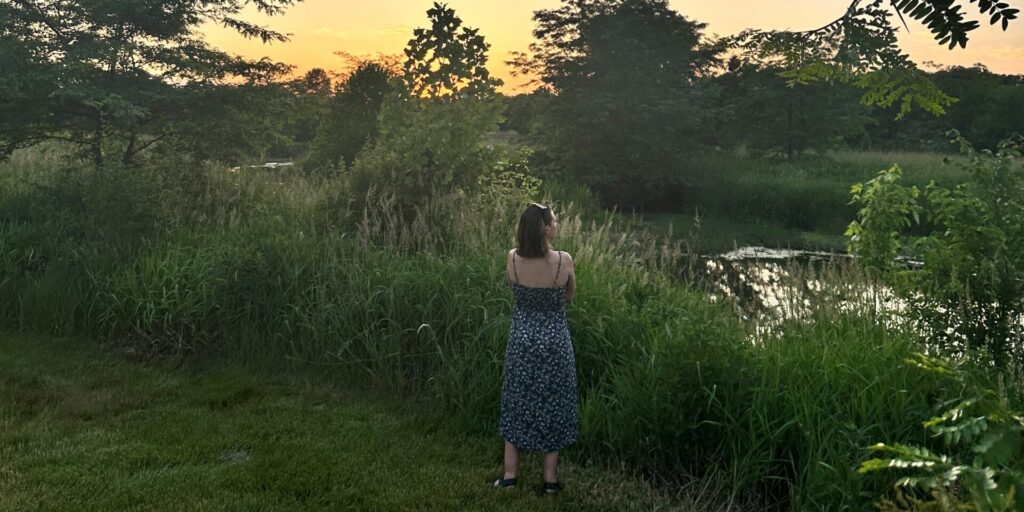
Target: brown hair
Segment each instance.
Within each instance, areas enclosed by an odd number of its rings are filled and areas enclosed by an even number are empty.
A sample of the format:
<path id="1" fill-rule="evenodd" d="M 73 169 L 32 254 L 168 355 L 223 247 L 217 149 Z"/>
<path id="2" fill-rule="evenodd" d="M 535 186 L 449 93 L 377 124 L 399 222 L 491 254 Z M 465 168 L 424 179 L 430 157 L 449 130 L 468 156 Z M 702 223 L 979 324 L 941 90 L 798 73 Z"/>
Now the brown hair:
<path id="1" fill-rule="evenodd" d="M 536 203 L 530 203 L 520 216 L 516 236 L 517 246 L 516 253 L 523 257 L 530 258 L 543 256 L 547 254 L 548 248 L 545 238 L 544 227 L 550 225 L 554 219 L 550 208 Z"/>

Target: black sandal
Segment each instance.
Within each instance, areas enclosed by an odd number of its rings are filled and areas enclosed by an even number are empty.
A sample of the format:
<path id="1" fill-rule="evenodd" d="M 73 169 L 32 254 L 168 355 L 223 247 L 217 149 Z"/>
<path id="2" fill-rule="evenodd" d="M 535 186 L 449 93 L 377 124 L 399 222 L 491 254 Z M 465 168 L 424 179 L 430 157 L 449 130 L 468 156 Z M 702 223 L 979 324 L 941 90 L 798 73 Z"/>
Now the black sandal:
<path id="1" fill-rule="evenodd" d="M 563 489 L 563 485 L 559 482 L 544 482 L 543 491 L 547 494 L 556 494 Z"/>
<path id="2" fill-rule="evenodd" d="M 514 488 L 517 484 L 517 478 L 510 478 L 508 479 L 502 478 L 495 481 L 493 485 L 494 487 L 507 488 Z"/>

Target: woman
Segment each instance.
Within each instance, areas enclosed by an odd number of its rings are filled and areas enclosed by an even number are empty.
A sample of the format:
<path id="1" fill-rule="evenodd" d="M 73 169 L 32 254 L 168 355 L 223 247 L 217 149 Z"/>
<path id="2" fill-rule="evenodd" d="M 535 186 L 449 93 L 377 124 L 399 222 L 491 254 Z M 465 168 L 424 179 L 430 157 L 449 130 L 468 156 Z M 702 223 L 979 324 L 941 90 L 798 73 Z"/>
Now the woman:
<path id="1" fill-rule="evenodd" d="M 572 300 L 575 290 L 574 263 L 568 252 L 552 250 L 551 243 L 557 233 L 558 224 L 551 208 L 533 203 L 520 216 L 516 237 L 517 247 L 509 251 L 507 258 L 507 280 L 512 287 L 515 301 L 504 368 L 500 426 L 500 433 L 504 440 L 504 475 L 493 486 L 509 488 L 517 484 L 519 449 L 545 452 L 543 466 L 544 492 L 554 494 L 562 488 L 557 475 L 558 451 L 578 439 L 577 384 L 573 350 L 565 314 L 565 305 Z"/>

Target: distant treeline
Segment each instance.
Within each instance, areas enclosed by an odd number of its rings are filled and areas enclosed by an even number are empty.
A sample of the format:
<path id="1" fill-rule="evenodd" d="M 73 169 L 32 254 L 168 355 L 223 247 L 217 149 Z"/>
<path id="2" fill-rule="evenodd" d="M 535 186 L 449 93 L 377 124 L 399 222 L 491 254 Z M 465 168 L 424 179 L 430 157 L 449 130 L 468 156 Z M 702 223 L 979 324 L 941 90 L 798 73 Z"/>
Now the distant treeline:
<path id="1" fill-rule="evenodd" d="M 756 156 L 796 157 L 805 152 L 835 149 L 896 150 L 956 152 L 945 133 L 954 128 L 979 147 L 993 148 L 1010 134 L 1024 132 L 1024 76 L 993 73 L 983 65 L 942 67 L 928 74 L 932 81 L 957 101 L 938 117 L 921 110 L 913 110 L 902 119 L 897 119 L 898 106 L 882 109 L 864 106 L 860 100 L 862 92 L 852 85 L 822 83 L 790 84 L 777 69 L 757 66 L 733 58 L 723 74 L 707 79 L 705 101 L 700 106 L 709 120 L 700 142 L 724 149 L 742 148 Z M 544 89 L 507 97 L 506 122 L 502 128 L 543 140 L 536 127 L 552 95 Z"/>
<path id="2" fill-rule="evenodd" d="M 1024 75 L 997 75 L 978 63 L 970 67 L 950 66 L 928 74 L 933 82 L 957 100 L 944 115 L 937 116 L 918 109 L 897 120 L 898 106 L 882 109 L 864 106 L 860 100 L 862 92 L 852 85 L 817 82 L 793 85 L 775 69 L 731 60 L 725 72 L 704 80 L 702 101 L 698 106 L 706 123 L 696 140 L 676 140 L 677 145 L 698 145 L 721 149 L 744 149 L 753 156 L 795 158 L 806 152 L 836 149 L 898 150 L 956 152 L 945 133 L 954 128 L 978 147 L 993 148 L 1010 134 L 1024 132 Z M 317 68 L 298 79 L 276 85 L 281 95 L 277 99 L 290 107 L 274 109 L 283 115 L 277 122 L 279 133 L 262 151 L 269 158 L 311 159 L 317 165 L 351 161 L 375 131 L 376 115 L 388 90 L 389 70 L 379 62 L 362 62 L 351 74 L 333 81 L 325 71 Z M 540 148 L 545 144 L 545 116 L 556 99 L 548 89 L 538 89 L 526 94 L 506 95 L 503 130 L 516 132 Z"/>

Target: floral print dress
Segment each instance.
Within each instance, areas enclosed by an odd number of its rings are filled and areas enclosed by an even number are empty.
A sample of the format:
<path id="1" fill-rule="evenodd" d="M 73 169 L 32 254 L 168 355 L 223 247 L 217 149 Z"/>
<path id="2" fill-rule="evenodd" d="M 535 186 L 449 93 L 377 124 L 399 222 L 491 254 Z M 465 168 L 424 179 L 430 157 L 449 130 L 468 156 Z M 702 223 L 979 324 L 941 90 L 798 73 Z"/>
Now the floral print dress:
<path id="1" fill-rule="evenodd" d="M 517 272 L 512 287 L 515 300 L 505 360 L 499 433 L 506 440 L 521 449 L 548 452 L 557 451 L 577 441 L 579 426 L 578 413 L 577 382 L 574 355 L 565 312 L 567 293 L 565 286 L 556 286 L 561 264 L 561 251 L 553 287 L 527 287 L 519 284 Z M 515 273 L 515 254 L 512 267 Z"/>

